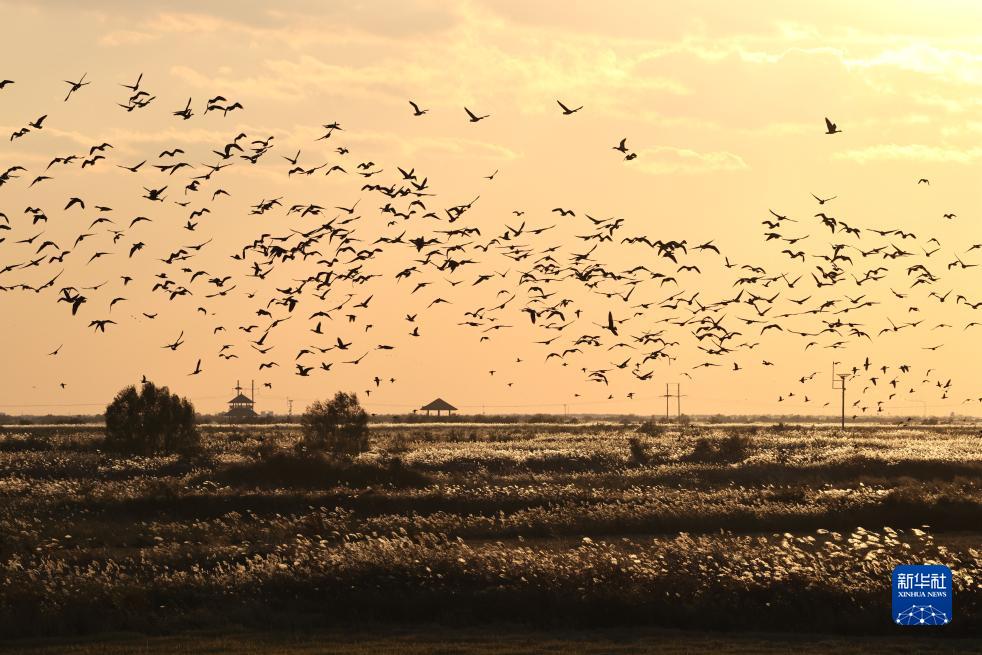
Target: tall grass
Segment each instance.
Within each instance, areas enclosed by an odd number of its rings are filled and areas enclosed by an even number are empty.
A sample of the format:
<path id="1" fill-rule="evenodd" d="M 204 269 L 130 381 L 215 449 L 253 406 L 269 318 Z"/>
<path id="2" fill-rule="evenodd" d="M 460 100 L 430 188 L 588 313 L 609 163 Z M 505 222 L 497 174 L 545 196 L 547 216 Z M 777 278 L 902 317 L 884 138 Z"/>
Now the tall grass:
<path id="1" fill-rule="evenodd" d="M 863 428 L 844 434 L 825 428 L 792 427 L 781 431 L 698 425 L 637 430 L 637 426 L 445 425 L 373 427 L 370 451 L 348 463 L 292 455 L 296 426 L 202 427 L 204 454 L 198 458 L 121 456 L 99 450 L 99 428 L 4 428 L 0 438 L 0 634 L 6 636 L 90 633 L 112 630 L 162 631 L 235 625 L 321 625 L 363 620 L 467 622 L 505 620 L 543 626 L 620 624 L 871 632 L 888 631 L 889 572 L 896 563 L 939 561 L 956 571 L 956 618 L 945 635 L 982 631 L 979 607 L 982 446 L 974 429 Z"/>

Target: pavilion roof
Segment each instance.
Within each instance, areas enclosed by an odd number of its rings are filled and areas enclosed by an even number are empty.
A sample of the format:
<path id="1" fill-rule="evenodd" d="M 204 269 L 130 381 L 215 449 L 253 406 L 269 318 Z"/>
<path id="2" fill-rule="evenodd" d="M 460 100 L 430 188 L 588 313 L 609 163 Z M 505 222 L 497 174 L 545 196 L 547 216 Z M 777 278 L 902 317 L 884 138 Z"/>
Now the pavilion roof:
<path id="1" fill-rule="evenodd" d="M 457 408 L 445 401 L 441 398 L 438 398 L 426 405 L 421 408 L 423 410 L 457 410 Z"/>

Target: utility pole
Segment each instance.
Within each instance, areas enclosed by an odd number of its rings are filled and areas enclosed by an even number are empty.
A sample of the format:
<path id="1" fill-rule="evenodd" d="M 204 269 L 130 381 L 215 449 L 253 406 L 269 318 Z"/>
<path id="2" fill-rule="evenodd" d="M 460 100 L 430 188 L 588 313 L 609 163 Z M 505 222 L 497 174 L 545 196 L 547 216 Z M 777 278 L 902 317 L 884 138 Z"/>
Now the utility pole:
<path id="1" fill-rule="evenodd" d="M 675 398 L 677 402 L 677 416 L 679 421 L 681 421 L 681 410 L 680 399 L 682 395 L 680 392 L 680 383 L 666 383 L 666 388 L 664 396 L 666 403 L 666 412 L 665 416 L 666 424 L 670 419 L 670 399 Z M 672 394 L 670 391 L 670 384 L 676 384 L 676 393 Z"/>
<path id="2" fill-rule="evenodd" d="M 841 391 L 841 415 L 840 426 L 842 430 L 844 430 L 845 424 L 845 404 L 846 382 L 846 374 L 839 374 Z"/>
<path id="3" fill-rule="evenodd" d="M 833 389 L 841 390 L 841 413 L 840 426 L 843 431 L 845 427 L 845 406 L 846 380 L 848 374 L 841 373 L 835 374 L 835 366 L 839 362 L 833 362 Z"/>
<path id="4" fill-rule="evenodd" d="M 287 400 L 288 404 L 288 419 L 291 419 L 292 417 L 293 400 L 288 398 Z"/>
<path id="5" fill-rule="evenodd" d="M 680 383 L 676 383 L 676 388 L 677 386 L 676 393 L 677 406 L 678 420 L 681 425 L 681 397 L 683 397 L 683 394 L 681 394 L 681 388 Z"/>

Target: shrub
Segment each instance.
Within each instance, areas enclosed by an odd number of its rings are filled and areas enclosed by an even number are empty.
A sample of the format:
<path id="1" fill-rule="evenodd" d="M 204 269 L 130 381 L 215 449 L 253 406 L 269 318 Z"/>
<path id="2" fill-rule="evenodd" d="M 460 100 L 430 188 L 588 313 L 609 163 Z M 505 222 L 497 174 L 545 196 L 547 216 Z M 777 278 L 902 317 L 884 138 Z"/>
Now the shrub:
<path id="1" fill-rule="evenodd" d="M 629 437 L 629 462 L 634 465 L 643 465 L 649 463 L 651 459 L 651 455 L 648 450 L 647 446 L 642 439 L 636 436 Z"/>
<path id="2" fill-rule="evenodd" d="M 657 423 L 653 420 L 646 420 L 636 427 L 636 432 L 645 436 L 654 437 L 662 436 L 665 432 L 666 426 Z"/>
<path id="3" fill-rule="evenodd" d="M 748 456 L 751 445 L 751 440 L 746 434 L 732 433 L 723 439 L 711 439 L 703 436 L 697 439 L 688 457 L 689 461 L 712 463 L 729 463 L 742 461 Z"/>
<path id="4" fill-rule="evenodd" d="M 264 461 L 273 458 L 282 454 L 283 450 L 275 439 L 269 439 L 262 435 L 259 439 L 259 444 L 256 448 L 254 458 L 257 461 Z"/>
<path id="5" fill-rule="evenodd" d="M 139 392 L 132 385 L 120 391 L 106 409 L 106 429 L 105 448 L 133 454 L 188 454 L 200 449 L 200 437 L 195 426 L 194 407 L 189 401 L 171 393 L 167 387 L 156 387 L 153 383 L 145 382 Z"/>
<path id="6" fill-rule="evenodd" d="M 318 401 L 309 406 L 301 418 L 302 434 L 298 447 L 301 452 L 309 454 L 322 453 L 340 459 L 349 459 L 367 450 L 369 446 L 368 431 L 368 414 L 360 405 L 356 395 L 352 393 L 339 392 L 329 401 Z"/>
<path id="7" fill-rule="evenodd" d="M 391 435 L 386 451 L 390 454 L 398 454 L 405 453 L 409 451 L 412 443 L 409 436 L 404 432 L 400 431 Z"/>

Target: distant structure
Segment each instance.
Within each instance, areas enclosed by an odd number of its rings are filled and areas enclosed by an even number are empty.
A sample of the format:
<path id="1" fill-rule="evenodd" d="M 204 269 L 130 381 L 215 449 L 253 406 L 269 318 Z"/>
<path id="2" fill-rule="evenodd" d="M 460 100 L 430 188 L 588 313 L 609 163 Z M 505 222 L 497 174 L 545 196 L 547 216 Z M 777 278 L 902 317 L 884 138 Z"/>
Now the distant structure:
<path id="1" fill-rule="evenodd" d="M 235 389 L 237 394 L 233 399 L 228 402 L 230 408 L 224 415 L 230 423 L 237 423 L 256 421 L 259 417 L 254 408 L 255 403 L 254 398 L 254 381 L 252 388 L 252 398 L 246 396 L 242 393 L 242 389 L 238 381 Z"/>
<path id="2" fill-rule="evenodd" d="M 431 411 L 436 411 L 438 417 L 441 411 L 446 411 L 448 416 L 452 414 L 452 412 L 458 409 L 441 398 L 438 398 L 428 404 L 420 408 L 423 411 L 425 411 L 428 417 Z"/>

